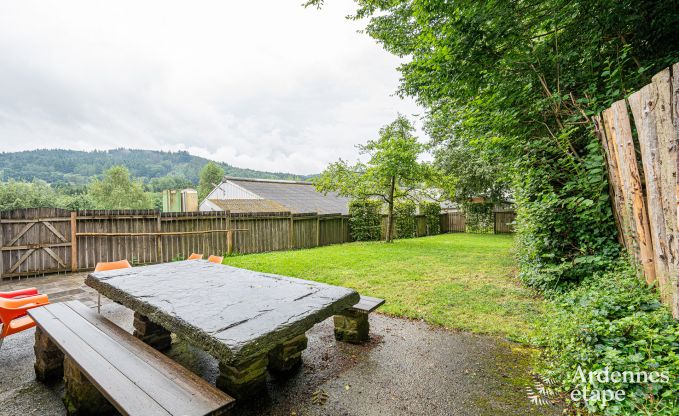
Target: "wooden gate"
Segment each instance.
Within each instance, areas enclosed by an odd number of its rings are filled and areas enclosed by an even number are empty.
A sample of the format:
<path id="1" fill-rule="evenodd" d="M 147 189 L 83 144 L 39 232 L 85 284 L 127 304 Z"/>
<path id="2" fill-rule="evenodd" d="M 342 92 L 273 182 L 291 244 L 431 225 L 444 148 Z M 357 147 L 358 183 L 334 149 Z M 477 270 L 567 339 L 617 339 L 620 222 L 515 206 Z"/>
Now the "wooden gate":
<path id="1" fill-rule="evenodd" d="M 2 278 L 24 276 L 58 272 L 71 270 L 71 243 L 72 235 L 70 211 L 52 208 L 38 208 L 34 209 L 19 209 L 0 213 L 0 270 Z"/>

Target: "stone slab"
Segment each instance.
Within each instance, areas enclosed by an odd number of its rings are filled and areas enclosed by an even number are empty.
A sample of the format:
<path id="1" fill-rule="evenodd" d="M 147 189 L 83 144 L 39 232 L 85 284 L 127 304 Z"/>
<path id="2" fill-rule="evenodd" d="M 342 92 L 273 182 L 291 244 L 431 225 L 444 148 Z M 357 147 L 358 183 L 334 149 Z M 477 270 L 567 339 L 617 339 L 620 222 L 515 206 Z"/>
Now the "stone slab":
<path id="1" fill-rule="evenodd" d="M 307 331 L 315 324 L 356 304 L 361 298 L 355 290 L 289 277 L 252 271 L 200 260 L 192 260 L 92 273 L 86 279 L 85 283 L 107 297 L 147 317 L 154 322 L 210 353 L 222 362 L 237 362 L 257 354 L 269 351 L 282 342 Z"/>

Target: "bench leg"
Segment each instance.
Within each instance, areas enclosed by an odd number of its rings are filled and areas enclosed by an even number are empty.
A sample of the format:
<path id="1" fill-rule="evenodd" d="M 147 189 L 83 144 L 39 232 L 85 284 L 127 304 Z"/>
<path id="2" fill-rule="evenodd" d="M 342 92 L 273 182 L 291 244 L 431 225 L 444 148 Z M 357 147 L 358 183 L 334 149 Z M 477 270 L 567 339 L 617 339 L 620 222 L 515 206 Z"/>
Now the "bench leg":
<path id="1" fill-rule="evenodd" d="M 160 351 L 163 351 L 169 349 L 171 345 L 171 333 L 161 326 L 151 321 L 145 316 L 135 312 L 133 325 L 134 327 L 134 336 L 140 339 L 147 344 Z"/>
<path id="2" fill-rule="evenodd" d="M 59 380 L 63 377 L 64 354 L 61 351 L 53 342 L 46 333 L 36 326 L 35 337 L 35 342 L 34 349 L 36 360 L 34 367 L 37 380 L 43 382 L 51 382 Z"/>
<path id="3" fill-rule="evenodd" d="M 66 357 L 64 361 L 64 375 L 65 389 L 64 402 L 68 415 L 86 416 L 91 415 L 113 415 L 117 414 L 116 410 L 89 380 L 85 377 L 77 366 L 70 358 Z"/>
<path id="4" fill-rule="evenodd" d="M 342 314 L 334 316 L 334 334 L 336 340 L 351 343 L 358 344 L 366 342 L 369 340 L 369 325 L 368 314 L 346 309 Z"/>
<path id="5" fill-rule="evenodd" d="M 299 366 L 302 362 L 302 352 L 307 348 L 308 340 L 304 333 L 282 343 L 276 346 L 273 350 L 269 352 L 268 360 L 269 360 L 268 368 L 275 372 L 287 372 Z"/>
<path id="6" fill-rule="evenodd" d="M 250 398 L 265 389 L 267 372 L 268 354 L 264 353 L 247 359 L 237 363 L 219 363 L 220 374 L 217 379 L 216 383 L 217 387 L 235 398 L 240 400 Z"/>

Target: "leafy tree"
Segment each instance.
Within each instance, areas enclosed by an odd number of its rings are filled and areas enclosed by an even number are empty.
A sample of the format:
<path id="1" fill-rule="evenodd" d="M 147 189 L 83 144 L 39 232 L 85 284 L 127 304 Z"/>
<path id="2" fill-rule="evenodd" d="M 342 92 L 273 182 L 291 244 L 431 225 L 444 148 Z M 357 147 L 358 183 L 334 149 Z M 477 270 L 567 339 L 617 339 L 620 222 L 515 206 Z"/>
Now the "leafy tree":
<path id="1" fill-rule="evenodd" d="M 27 208 L 58 207 L 57 202 L 57 193 L 46 182 L 37 180 L 30 182 L 20 182 L 11 180 L 7 182 L 0 182 L 0 210 L 9 210 L 21 208 Z"/>
<path id="2" fill-rule="evenodd" d="M 151 200 L 150 195 L 143 190 L 143 186 L 141 182 L 130 178 L 130 174 L 126 167 L 120 166 L 113 166 L 104 172 L 103 180 L 96 179 L 90 184 L 88 195 L 91 199 L 96 209 L 148 209 L 153 208 L 153 204 Z"/>
<path id="3" fill-rule="evenodd" d="M 359 199 L 377 198 L 387 204 L 388 217 L 385 241 L 390 242 L 393 236 L 394 206 L 396 201 L 409 195 L 429 177 L 430 170 L 427 165 L 418 161 L 418 157 L 423 153 L 424 147 L 413 134 L 415 129 L 406 117 L 399 115 L 396 120 L 380 129 L 378 139 L 369 141 L 364 145 L 359 146 L 360 153 L 369 155 L 369 160 L 365 163 L 360 162 L 350 166 L 346 161 L 340 160 L 331 164 L 314 180 L 317 190 L 325 193 L 333 191 L 341 195 Z"/>
<path id="4" fill-rule="evenodd" d="M 527 282 L 543 288 L 554 288 L 610 266 L 619 251 L 608 193 L 602 151 L 593 132 L 591 116 L 649 82 L 652 75 L 679 60 L 679 1 L 560 0 L 497 2 L 466 0 L 356 0 L 357 8 L 354 19 L 370 19 L 365 31 L 395 55 L 406 58 L 400 68 L 402 80 L 398 93 L 414 97 L 425 107 L 438 163 L 457 181 L 455 189 L 458 194 L 485 182 L 489 193 L 504 188 L 492 182 L 506 180 L 499 172 L 505 171 L 516 201 L 521 275 Z M 323 0 L 310 0 L 307 5 L 321 5 Z M 477 166 L 481 168 L 465 174 L 465 169 Z"/>
<path id="5" fill-rule="evenodd" d="M 220 166 L 213 162 L 209 162 L 200 170 L 200 179 L 198 189 L 198 197 L 201 202 L 217 185 L 221 183 L 224 176 L 224 170 Z"/>

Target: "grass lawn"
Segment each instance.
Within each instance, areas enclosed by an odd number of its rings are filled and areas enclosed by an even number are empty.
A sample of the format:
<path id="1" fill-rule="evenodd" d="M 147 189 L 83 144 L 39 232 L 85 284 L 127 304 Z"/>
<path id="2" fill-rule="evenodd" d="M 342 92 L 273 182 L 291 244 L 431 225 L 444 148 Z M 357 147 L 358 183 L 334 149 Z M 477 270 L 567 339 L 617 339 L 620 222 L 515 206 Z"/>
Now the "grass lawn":
<path id="1" fill-rule="evenodd" d="M 535 318 L 543 312 L 542 301 L 529 290 L 521 286 L 515 276 L 516 268 L 511 253 L 514 238 L 510 235 L 465 234 L 458 233 L 413 239 L 398 240 L 391 244 L 380 242 L 360 242 L 302 250 L 236 256 L 225 258 L 224 263 L 232 266 L 296 277 L 353 288 L 362 294 L 386 299 L 386 303 L 378 311 L 396 316 L 420 319 L 449 328 L 503 336 L 518 341 L 525 341 L 536 333 Z"/>

